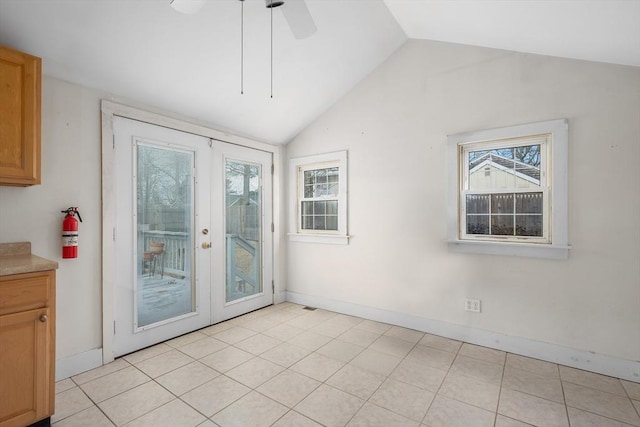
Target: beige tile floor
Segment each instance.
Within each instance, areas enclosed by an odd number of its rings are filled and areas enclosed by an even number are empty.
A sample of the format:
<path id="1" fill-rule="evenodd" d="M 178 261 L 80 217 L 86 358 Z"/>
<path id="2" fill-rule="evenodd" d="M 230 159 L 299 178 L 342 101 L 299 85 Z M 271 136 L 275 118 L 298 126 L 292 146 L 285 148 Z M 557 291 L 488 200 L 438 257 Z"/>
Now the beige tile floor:
<path id="1" fill-rule="evenodd" d="M 82 426 L 224 427 L 403 426 L 429 427 L 460 426 L 640 426 L 640 384 L 592 373 L 381 323 L 321 310 L 310 311 L 291 303 L 283 303 L 171 340 L 126 356 L 104 366 L 56 383 L 56 413 L 52 419 L 56 427 Z"/>

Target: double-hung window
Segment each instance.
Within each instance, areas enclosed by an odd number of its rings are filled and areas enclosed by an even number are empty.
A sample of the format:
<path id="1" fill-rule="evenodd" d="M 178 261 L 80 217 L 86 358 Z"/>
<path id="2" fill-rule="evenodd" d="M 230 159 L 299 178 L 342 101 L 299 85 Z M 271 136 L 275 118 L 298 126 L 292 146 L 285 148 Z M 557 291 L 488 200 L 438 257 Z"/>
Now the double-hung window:
<path id="1" fill-rule="evenodd" d="M 290 159 L 290 194 L 295 202 L 290 210 L 290 239 L 296 241 L 346 244 L 348 239 L 347 232 L 347 155 L 345 150 L 340 152 Z"/>
<path id="2" fill-rule="evenodd" d="M 455 251 L 556 258 L 567 258 L 567 163 L 568 129 L 566 120 L 551 121 L 454 135 L 449 137 L 449 155 L 452 174 L 449 186 L 449 244 Z"/>
<path id="3" fill-rule="evenodd" d="M 320 165 L 307 165 L 300 167 L 299 172 L 299 213 L 298 217 L 299 223 L 298 227 L 300 232 L 338 232 L 339 186 L 339 175 L 340 167 L 338 163 Z"/>
<path id="4" fill-rule="evenodd" d="M 537 136 L 518 138 L 503 141 L 495 141 L 464 144 L 460 146 L 462 169 L 462 188 L 460 192 L 460 233 L 462 239 L 476 240 L 550 243 L 548 222 L 551 213 L 548 199 L 549 189 L 548 154 L 549 134 Z"/>

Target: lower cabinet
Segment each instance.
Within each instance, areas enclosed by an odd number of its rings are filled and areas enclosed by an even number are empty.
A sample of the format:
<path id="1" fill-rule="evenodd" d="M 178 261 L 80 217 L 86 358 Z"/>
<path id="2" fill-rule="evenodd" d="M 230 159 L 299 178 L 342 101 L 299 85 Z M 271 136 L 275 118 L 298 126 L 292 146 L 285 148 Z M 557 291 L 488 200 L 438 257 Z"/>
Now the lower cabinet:
<path id="1" fill-rule="evenodd" d="M 55 383 L 55 271 L 0 276 L 0 427 L 24 427 L 50 417 L 54 411 Z"/>

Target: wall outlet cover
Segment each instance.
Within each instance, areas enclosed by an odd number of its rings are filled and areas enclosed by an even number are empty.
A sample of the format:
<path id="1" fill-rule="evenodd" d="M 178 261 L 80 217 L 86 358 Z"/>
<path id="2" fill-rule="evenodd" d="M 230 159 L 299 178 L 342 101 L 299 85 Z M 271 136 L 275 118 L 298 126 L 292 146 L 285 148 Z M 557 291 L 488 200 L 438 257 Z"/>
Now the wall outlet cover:
<path id="1" fill-rule="evenodd" d="M 468 297 L 465 301 L 465 311 L 467 311 L 479 313 L 481 312 L 481 301 L 476 299 L 468 299 Z"/>

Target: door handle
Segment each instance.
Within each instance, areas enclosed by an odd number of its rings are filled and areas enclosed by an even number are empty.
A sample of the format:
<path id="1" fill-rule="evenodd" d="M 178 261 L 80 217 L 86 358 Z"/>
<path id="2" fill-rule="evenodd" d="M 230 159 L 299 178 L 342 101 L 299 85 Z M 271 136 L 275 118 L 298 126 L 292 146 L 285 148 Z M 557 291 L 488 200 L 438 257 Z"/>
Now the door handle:
<path id="1" fill-rule="evenodd" d="M 203 242 L 201 246 L 203 249 L 207 249 L 211 248 L 211 243 L 209 242 Z"/>

